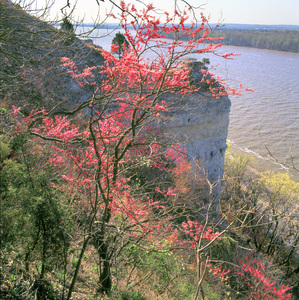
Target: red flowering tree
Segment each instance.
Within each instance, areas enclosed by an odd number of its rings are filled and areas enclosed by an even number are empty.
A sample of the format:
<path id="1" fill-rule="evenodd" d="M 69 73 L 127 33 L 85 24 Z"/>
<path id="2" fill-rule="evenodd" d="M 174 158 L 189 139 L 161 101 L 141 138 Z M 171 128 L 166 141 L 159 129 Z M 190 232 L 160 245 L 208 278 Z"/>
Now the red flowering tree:
<path id="1" fill-rule="evenodd" d="M 213 268 L 210 265 L 210 270 L 217 279 L 225 283 L 226 289 L 229 294 L 235 294 L 235 297 L 245 299 L 256 300 L 261 299 L 276 300 L 291 299 L 290 286 L 283 284 L 279 285 L 276 278 L 273 275 L 270 264 L 267 260 L 263 259 L 257 255 L 251 254 L 251 256 L 244 257 L 244 261 L 240 261 L 240 265 L 233 265 L 229 268 L 224 268 L 220 266 Z"/>
<path id="2" fill-rule="evenodd" d="M 80 104 L 70 112 L 44 111 L 36 112 L 18 122 L 18 109 L 15 108 L 16 126 L 15 133 L 25 130 L 29 131 L 40 145 L 51 148 L 51 155 L 47 163 L 53 167 L 61 178 L 58 183 L 69 198 L 69 206 L 80 229 L 78 236 L 80 240 L 80 253 L 69 283 L 69 289 L 67 299 L 71 297 L 84 254 L 88 246 L 92 244 L 97 253 L 100 269 L 99 287 L 102 291 L 109 292 L 112 286 L 111 266 L 117 263 L 118 256 L 126 245 L 152 240 L 155 245 L 160 245 L 162 235 L 173 243 L 177 241 L 181 230 L 190 240 L 183 243 L 179 247 L 194 247 L 199 252 L 218 239 L 218 235 L 198 221 L 189 221 L 180 225 L 171 222 L 172 215 L 167 206 L 159 200 L 174 197 L 184 191 L 173 182 L 157 185 L 153 190 L 157 193 L 146 193 L 141 189 L 137 190 L 131 170 L 147 165 L 166 176 L 171 173 L 174 177 L 187 170 L 189 166 L 184 156 L 184 151 L 178 145 L 166 148 L 158 143 L 154 135 L 154 124 L 173 105 L 162 98 L 164 94 L 175 93 L 184 96 L 190 93 L 199 91 L 201 87 L 190 83 L 188 65 L 184 62 L 184 58 L 195 53 L 211 53 L 222 45 L 211 43 L 222 39 L 209 37 L 210 27 L 206 25 L 207 20 L 201 14 L 201 24 L 192 23 L 193 10 L 189 7 L 181 11 L 175 10 L 173 18 L 165 12 L 165 23 L 161 23 L 154 12 L 152 5 L 148 5 L 141 11 L 121 1 L 121 12 L 119 16 L 112 16 L 120 21 L 124 30 L 124 35 L 130 46 L 123 49 L 124 55 L 119 58 L 114 55 L 119 46 L 112 45 L 111 52 L 101 51 L 105 61 L 105 66 L 86 68 L 81 72 L 72 61 L 66 57 L 61 58 L 61 65 L 82 88 L 88 87 L 94 91 L 92 98 Z M 219 97 L 232 93 L 241 92 L 225 86 L 221 80 L 203 68 L 202 84 L 208 87 L 203 91 L 211 97 Z M 93 81 L 94 72 L 101 72 L 103 76 L 102 82 Z M 149 59 L 148 53 L 155 54 L 154 58 Z M 200 242 L 204 240 L 209 242 L 204 245 Z M 231 55 L 226 53 L 223 57 L 227 58 Z"/>

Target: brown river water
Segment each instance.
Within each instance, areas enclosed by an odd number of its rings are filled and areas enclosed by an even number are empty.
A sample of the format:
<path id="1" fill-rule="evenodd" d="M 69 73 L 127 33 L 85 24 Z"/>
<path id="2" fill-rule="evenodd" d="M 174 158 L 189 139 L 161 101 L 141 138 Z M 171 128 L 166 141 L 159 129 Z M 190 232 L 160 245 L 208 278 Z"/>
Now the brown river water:
<path id="1" fill-rule="evenodd" d="M 299 172 L 292 169 L 293 164 L 299 170 L 299 54 L 277 51 L 273 51 L 250 48 L 232 47 L 227 46 L 222 50 L 230 52 L 241 53 L 241 55 L 236 57 L 232 60 L 223 62 L 219 65 L 216 72 L 223 76 L 230 84 L 238 86 L 240 82 L 249 87 L 254 89 L 254 92 L 246 92 L 239 96 L 230 96 L 232 103 L 228 138 L 234 146 L 256 157 L 256 162 L 258 169 L 272 169 L 276 171 L 288 171 L 293 175 L 293 179 L 299 181 Z M 219 59 L 211 56 L 210 59 L 212 64 L 220 63 Z M 279 164 L 270 157 L 269 150 L 276 160 L 284 164 Z"/>

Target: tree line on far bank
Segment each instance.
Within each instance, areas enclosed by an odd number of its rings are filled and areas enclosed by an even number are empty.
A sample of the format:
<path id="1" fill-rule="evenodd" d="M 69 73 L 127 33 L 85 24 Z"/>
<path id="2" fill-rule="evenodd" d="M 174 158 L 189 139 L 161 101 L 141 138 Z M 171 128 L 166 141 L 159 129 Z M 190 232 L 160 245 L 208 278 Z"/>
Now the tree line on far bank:
<path id="1" fill-rule="evenodd" d="M 299 53 L 299 30 L 255 30 L 233 29 L 223 29 L 221 30 L 214 31 L 213 36 L 216 37 L 223 37 L 223 44 L 228 45 L 244 47 L 250 47 L 262 49 L 284 51 Z"/>

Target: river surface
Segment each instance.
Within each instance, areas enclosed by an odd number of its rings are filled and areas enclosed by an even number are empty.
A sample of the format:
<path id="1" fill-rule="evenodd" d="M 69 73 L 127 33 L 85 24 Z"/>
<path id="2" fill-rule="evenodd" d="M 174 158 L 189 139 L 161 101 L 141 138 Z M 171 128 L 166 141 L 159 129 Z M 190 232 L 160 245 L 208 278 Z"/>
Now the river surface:
<path id="1" fill-rule="evenodd" d="M 254 92 L 246 92 L 239 96 L 230 96 L 232 103 L 228 138 L 234 145 L 242 150 L 255 156 L 257 167 L 262 169 L 269 168 L 277 171 L 281 171 L 285 170 L 285 166 L 275 163 L 269 154 L 273 155 L 277 160 L 290 166 L 289 171 L 298 182 L 299 178 L 299 172 L 292 170 L 292 165 L 299 169 L 299 54 L 277 51 L 273 51 L 241 47 L 228 47 L 223 47 L 223 51 L 242 53 L 233 60 L 222 62 L 217 58 L 210 56 L 211 64 L 220 64 L 217 68 L 216 73 L 222 75 L 231 84 L 237 86 L 240 82 L 249 87 L 254 89 Z"/>
<path id="2" fill-rule="evenodd" d="M 238 87 L 240 83 L 255 90 L 254 92 L 245 92 L 240 96 L 230 96 L 232 103 L 228 138 L 233 146 L 256 157 L 256 168 L 260 170 L 271 169 L 277 171 L 289 171 L 295 180 L 299 181 L 299 172 L 292 170 L 292 164 L 299 170 L 299 54 L 277 51 L 273 51 L 241 47 L 223 46 L 218 53 L 233 52 L 242 54 L 231 60 L 226 60 L 211 54 L 193 55 L 200 60 L 205 57 L 210 59 L 210 66 L 216 66 L 215 74 L 220 75 L 231 85 Z M 102 38 L 94 39 L 94 43 L 100 46 L 106 50 L 110 50 L 112 38 L 118 30 L 107 36 L 107 31 L 102 29 L 97 31 L 97 36 L 103 36 Z M 271 155 L 280 162 L 290 166 L 289 168 L 282 164 L 275 162 Z"/>
<path id="3" fill-rule="evenodd" d="M 269 168 L 277 171 L 281 171 L 285 170 L 285 166 L 275 163 L 271 156 L 272 154 L 275 159 L 290 166 L 289 171 L 294 177 L 294 179 L 299 180 L 299 173 L 291 169 L 292 164 L 299 169 L 299 54 L 240 47 L 223 47 L 225 51 L 231 52 L 241 53 L 241 55 L 229 61 L 222 62 L 216 70 L 231 84 L 237 86 L 240 82 L 249 87 L 254 89 L 254 92 L 246 92 L 239 96 L 230 96 L 232 103 L 228 139 L 235 145 L 244 151 L 255 156 L 257 167 L 262 169 Z M 211 64 L 220 63 L 218 59 L 211 57 Z"/>

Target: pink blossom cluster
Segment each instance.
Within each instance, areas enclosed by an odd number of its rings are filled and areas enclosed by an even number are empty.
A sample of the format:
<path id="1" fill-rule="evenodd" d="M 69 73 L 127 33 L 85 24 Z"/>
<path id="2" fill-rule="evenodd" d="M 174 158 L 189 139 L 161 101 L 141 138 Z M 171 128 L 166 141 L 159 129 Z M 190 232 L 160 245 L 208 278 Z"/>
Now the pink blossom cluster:
<path id="1" fill-rule="evenodd" d="M 215 240 L 215 244 L 220 239 L 219 235 L 219 231 L 214 233 L 211 227 L 205 228 L 202 223 L 201 223 L 197 220 L 193 221 L 189 219 L 188 220 L 188 221 L 182 223 L 182 229 L 185 234 L 189 235 L 190 238 L 189 243 L 191 248 L 196 248 L 197 246 L 198 241 L 205 239 L 210 241 Z M 185 243 L 183 241 L 182 245 Z"/>
<path id="2" fill-rule="evenodd" d="M 271 276 L 271 273 L 267 272 L 266 268 L 261 262 L 256 259 L 251 259 L 250 257 L 246 257 L 247 262 L 242 264 L 241 266 L 232 270 L 228 269 L 227 270 L 219 266 L 215 268 L 210 268 L 212 271 L 214 276 L 222 281 L 231 277 L 236 277 L 236 282 L 240 282 L 243 286 L 241 288 L 243 291 L 245 283 L 247 286 L 249 299 L 254 300 L 284 300 L 291 299 L 291 294 L 287 293 L 291 288 L 290 286 L 282 284 L 279 288 L 276 282 L 275 282 Z M 238 291 L 238 285 L 234 288 Z M 238 277 L 242 277 L 239 280 Z M 229 277 L 227 276 L 229 273 Z"/>
<path id="3" fill-rule="evenodd" d="M 96 82 L 94 81 L 90 81 L 87 79 L 95 77 L 94 76 L 92 72 L 92 71 L 96 69 L 96 66 L 88 67 L 86 68 L 80 73 L 74 62 L 70 60 L 70 59 L 66 57 L 62 57 L 61 60 L 61 67 L 69 68 L 68 74 L 69 72 L 72 76 L 72 78 L 76 80 L 82 88 L 86 85 L 96 85 Z"/>

